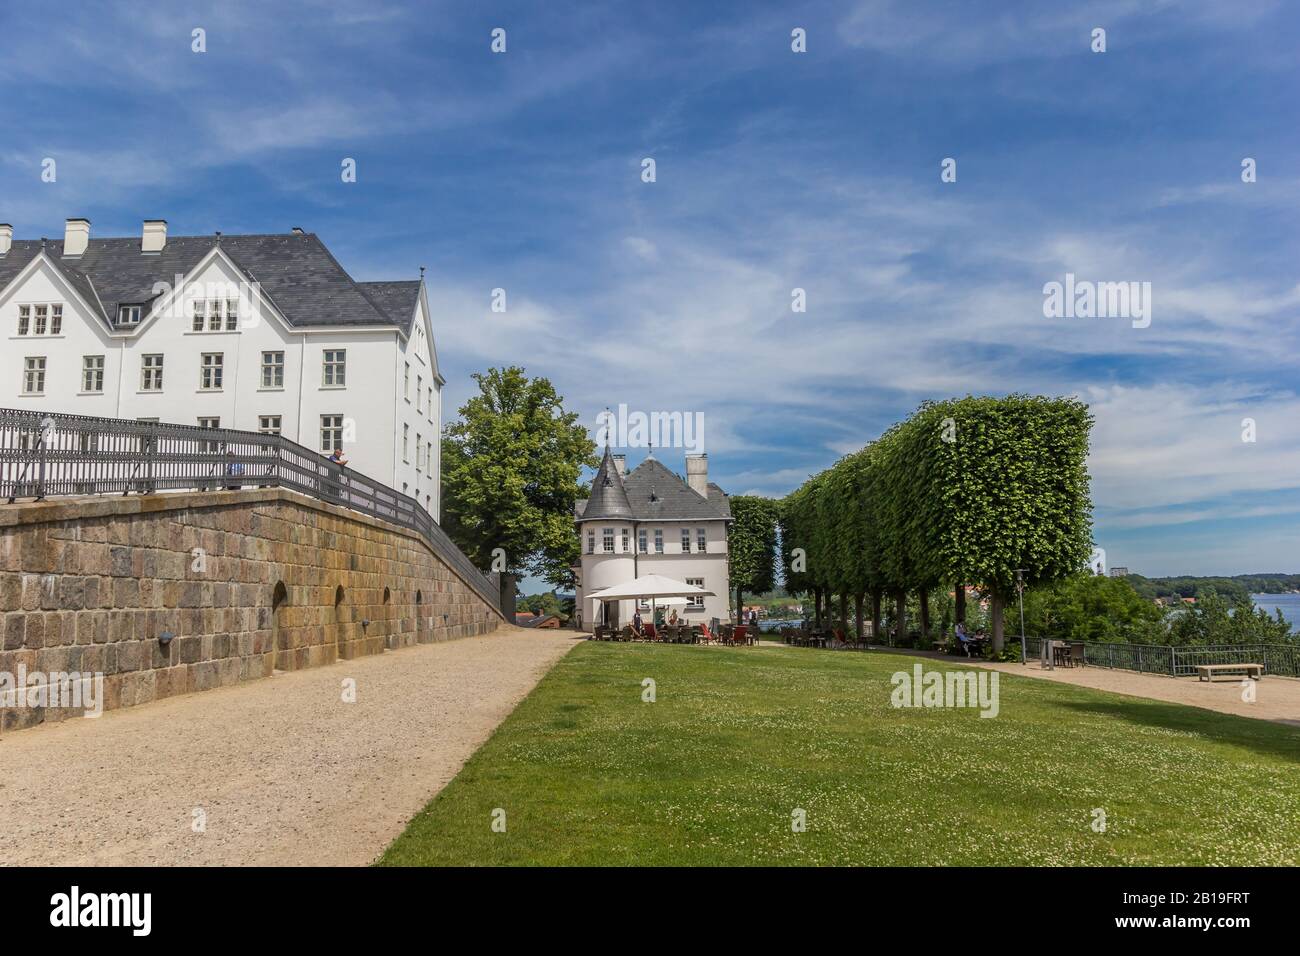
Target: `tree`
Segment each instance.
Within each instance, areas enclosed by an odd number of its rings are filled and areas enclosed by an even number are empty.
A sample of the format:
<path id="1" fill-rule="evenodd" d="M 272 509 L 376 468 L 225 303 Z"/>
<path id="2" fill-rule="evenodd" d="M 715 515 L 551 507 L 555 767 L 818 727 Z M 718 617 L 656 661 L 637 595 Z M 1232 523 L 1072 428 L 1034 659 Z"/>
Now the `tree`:
<path id="1" fill-rule="evenodd" d="M 1025 594 L 1026 633 L 1046 639 L 1102 642 L 1167 643 L 1162 609 L 1139 594 L 1126 579 L 1105 577 L 1084 573 L 1027 590 Z"/>
<path id="2" fill-rule="evenodd" d="M 443 527 L 455 543 L 481 568 L 503 571 L 512 576 L 530 572 L 563 589 L 574 587 L 572 568 L 580 553 L 573 525 L 573 503 L 586 494 L 579 481 L 583 467 L 596 467 L 595 446 L 575 413 L 564 411 L 563 400 L 546 377 L 529 379 L 518 366 L 473 375 L 480 391 L 459 409 L 459 419 L 447 426 L 442 443 L 443 478 Z"/>
<path id="3" fill-rule="evenodd" d="M 775 585 L 776 571 L 778 505 L 775 500 L 756 496 L 735 496 L 730 498 L 730 507 L 733 520 L 728 533 L 729 582 L 736 599 L 738 617 L 743 611 L 743 592 L 757 594 L 769 592 Z"/>

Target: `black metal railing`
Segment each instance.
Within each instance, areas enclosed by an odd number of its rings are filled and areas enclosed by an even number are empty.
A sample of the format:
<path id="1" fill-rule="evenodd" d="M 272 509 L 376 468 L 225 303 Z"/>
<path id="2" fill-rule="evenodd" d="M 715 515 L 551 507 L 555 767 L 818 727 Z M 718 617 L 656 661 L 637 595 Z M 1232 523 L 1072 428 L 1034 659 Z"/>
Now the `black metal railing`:
<path id="1" fill-rule="evenodd" d="M 1277 676 L 1300 677 L 1300 647 L 1285 644 L 1199 645 L 1175 646 L 1102 642 L 1084 642 L 1084 661 L 1089 665 L 1174 676 L 1193 676 L 1199 665 L 1255 663 L 1263 665 L 1265 673 Z M 1029 658 L 1038 659 L 1041 653 L 1041 638 L 1027 637 L 1026 652 Z M 1018 636 L 1008 634 L 1007 641 L 1018 640 Z"/>
<path id="2" fill-rule="evenodd" d="M 43 499 L 54 496 L 142 494 L 173 490 L 207 490 L 278 487 L 290 489 L 418 532 L 437 555 L 492 607 L 499 611 L 499 588 L 464 555 L 416 499 L 409 497 L 283 437 L 237 430 L 8 409 L 0 409 L 0 499 L 12 503 L 19 498 Z"/>

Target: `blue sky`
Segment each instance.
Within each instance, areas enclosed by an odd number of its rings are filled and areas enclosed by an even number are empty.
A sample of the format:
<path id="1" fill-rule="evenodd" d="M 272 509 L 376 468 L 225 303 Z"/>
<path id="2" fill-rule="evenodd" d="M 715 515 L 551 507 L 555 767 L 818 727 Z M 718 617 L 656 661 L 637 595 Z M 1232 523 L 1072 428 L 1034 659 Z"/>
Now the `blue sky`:
<path id="1" fill-rule="evenodd" d="M 1079 396 L 1092 404 L 1096 537 L 1112 561 L 1148 574 L 1300 571 L 1300 400 L 1297 396 L 1300 190 L 1296 8 L 1268 2 L 923 3 L 252 3 L 72 3 L 53 17 L 36 5 L 0 4 L 0 216 L 21 237 L 58 236 L 67 216 L 90 217 L 95 236 L 136 234 L 143 218 L 168 218 L 173 233 L 316 231 L 357 279 L 408 278 L 426 265 L 449 411 L 470 394 L 470 372 L 510 362 L 551 378 L 588 423 L 606 406 L 703 414 L 712 477 L 730 492 L 781 495 L 931 398 L 1016 391 Z M 1042 286 L 1070 272 L 1086 280 L 1151 282 L 1153 320 L 1044 318 Z M 58 182 L 40 183 L 40 161 L 57 158 Z M 490 52 L 490 31 L 506 29 L 507 53 Z M 792 53 L 790 31 L 806 29 L 808 53 Z M 957 159 L 957 182 L 939 181 L 943 158 Z M 341 182 L 342 158 L 357 160 L 357 183 Z M 1106 29 L 1107 52 L 1090 52 L 1092 28 Z M 490 312 L 492 288 L 506 289 L 507 312 Z M 1241 182 L 1242 158 L 1256 159 L 1258 182 Z M 207 53 L 190 52 L 194 28 L 206 29 Z M 641 182 L 642 158 L 655 158 L 657 182 Z M 790 311 L 794 287 L 806 289 L 807 312 Z M 1241 441 L 1243 418 L 1256 420 L 1257 441 Z M 659 453 L 681 471 L 681 450 Z"/>

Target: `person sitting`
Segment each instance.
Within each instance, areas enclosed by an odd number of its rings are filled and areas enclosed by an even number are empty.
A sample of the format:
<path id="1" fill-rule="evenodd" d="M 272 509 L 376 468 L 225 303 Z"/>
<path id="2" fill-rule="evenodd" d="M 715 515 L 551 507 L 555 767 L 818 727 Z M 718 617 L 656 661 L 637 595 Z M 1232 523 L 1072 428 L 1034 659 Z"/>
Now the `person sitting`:
<path id="1" fill-rule="evenodd" d="M 972 639 L 967 632 L 965 626 L 964 622 L 958 622 L 955 628 L 955 636 L 958 643 L 956 648 L 968 657 L 971 657 L 971 645 Z"/>

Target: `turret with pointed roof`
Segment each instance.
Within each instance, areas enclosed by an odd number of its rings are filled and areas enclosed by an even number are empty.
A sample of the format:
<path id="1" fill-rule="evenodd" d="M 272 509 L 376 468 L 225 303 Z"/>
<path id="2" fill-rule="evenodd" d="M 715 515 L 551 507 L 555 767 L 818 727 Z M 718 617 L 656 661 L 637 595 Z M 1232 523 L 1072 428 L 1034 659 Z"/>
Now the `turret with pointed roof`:
<path id="1" fill-rule="evenodd" d="M 608 444 L 605 449 L 604 456 L 592 484 L 592 492 L 581 515 L 585 519 L 631 518 L 633 514 L 622 478 L 614 461 Z"/>

